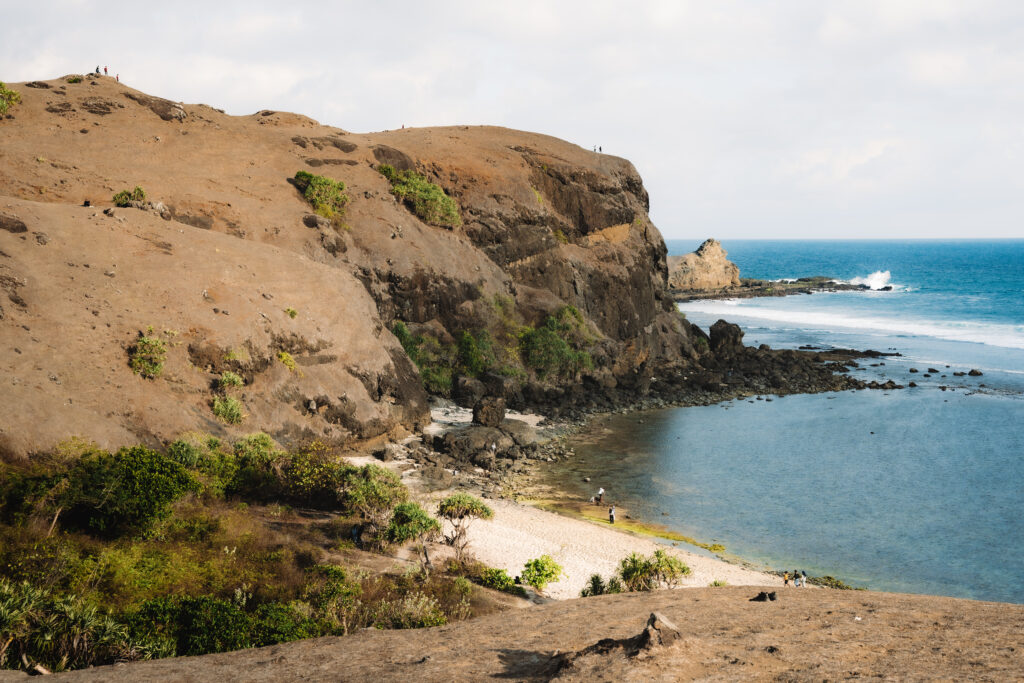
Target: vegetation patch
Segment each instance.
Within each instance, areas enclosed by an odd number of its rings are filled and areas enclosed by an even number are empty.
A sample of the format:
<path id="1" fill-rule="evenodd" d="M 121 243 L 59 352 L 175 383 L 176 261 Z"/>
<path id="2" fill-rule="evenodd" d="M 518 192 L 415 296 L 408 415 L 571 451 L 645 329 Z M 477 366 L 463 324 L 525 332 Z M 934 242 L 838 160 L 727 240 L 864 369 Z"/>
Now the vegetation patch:
<path id="1" fill-rule="evenodd" d="M 146 200 L 146 193 L 142 187 L 137 186 L 131 190 L 123 190 L 115 194 L 112 199 L 113 204 L 118 207 L 127 207 L 131 205 L 131 202 L 141 202 Z"/>
<path id="2" fill-rule="evenodd" d="M 420 219 L 429 224 L 446 227 L 455 227 L 462 224 L 458 206 L 452 198 L 446 195 L 441 187 L 431 182 L 423 175 L 412 170 L 400 171 L 387 164 L 381 164 L 377 170 L 388 179 L 391 185 L 391 193 L 405 203 Z"/>
<path id="3" fill-rule="evenodd" d="M 278 360 L 291 372 L 297 372 L 297 364 L 293 356 L 289 352 L 283 351 L 279 351 L 277 355 Z"/>
<path id="4" fill-rule="evenodd" d="M 140 332 L 135 344 L 129 348 L 129 365 L 134 373 L 149 379 L 154 379 L 162 373 L 167 351 L 167 343 L 155 334 L 152 327 L 149 327 L 146 333 Z"/>
<path id="5" fill-rule="evenodd" d="M 70 75 L 65 81 L 70 84 L 75 84 L 83 82 L 83 77 L 80 75 Z"/>
<path id="6" fill-rule="evenodd" d="M 449 522 L 453 528 L 452 533 L 444 538 L 449 545 L 455 548 L 457 561 L 461 561 L 468 545 L 467 533 L 470 523 L 475 519 L 489 519 L 493 517 L 493 510 L 479 499 L 467 493 L 456 493 L 439 502 L 438 515 Z"/>
<path id="7" fill-rule="evenodd" d="M 582 314 L 574 306 L 564 306 L 554 315 L 548 317 L 542 325 L 536 328 L 524 327 L 519 334 L 519 351 L 524 364 L 536 373 L 538 379 L 555 378 L 569 378 L 577 376 L 580 372 L 594 368 L 590 353 L 585 349 L 594 341 L 587 331 Z"/>
<path id="8" fill-rule="evenodd" d="M 533 587 L 541 593 L 548 584 L 558 581 L 564 575 L 563 568 L 554 561 L 550 556 L 545 554 L 537 558 L 529 560 L 525 563 L 522 575 L 522 582 Z"/>
<path id="9" fill-rule="evenodd" d="M 296 309 L 289 307 L 283 310 L 290 318 L 294 319 L 297 317 L 298 313 Z"/>
<path id="10" fill-rule="evenodd" d="M 303 171 L 298 171 L 294 177 L 294 183 L 297 188 L 312 207 L 315 213 L 334 222 L 340 222 L 344 216 L 345 208 L 350 200 L 345 191 L 346 188 L 344 182 L 313 174 Z"/>
<path id="11" fill-rule="evenodd" d="M 6 87 L 7 86 L 0 80 L 0 116 L 7 114 L 9 108 L 21 102 L 21 97 L 20 93 Z"/>
<path id="12" fill-rule="evenodd" d="M 244 381 L 242 377 L 235 373 L 229 370 L 223 372 L 217 382 L 220 389 L 225 391 L 230 388 L 238 388 L 244 386 Z"/>
<path id="13" fill-rule="evenodd" d="M 687 576 L 691 573 L 690 568 L 676 557 L 663 550 L 656 550 L 652 556 L 644 556 L 634 552 L 621 560 L 615 574 L 606 581 L 596 574 L 592 575 L 581 593 L 581 597 L 611 593 L 642 591 L 649 591 L 659 588 L 671 588 L 677 585 L 682 577 Z"/>
<path id="14" fill-rule="evenodd" d="M 228 424 L 239 424 L 244 418 L 243 407 L 241 402 L 236 397 L 224 397 L 218 396 L 213 398 L 212 407 L 213 414 Z"/>

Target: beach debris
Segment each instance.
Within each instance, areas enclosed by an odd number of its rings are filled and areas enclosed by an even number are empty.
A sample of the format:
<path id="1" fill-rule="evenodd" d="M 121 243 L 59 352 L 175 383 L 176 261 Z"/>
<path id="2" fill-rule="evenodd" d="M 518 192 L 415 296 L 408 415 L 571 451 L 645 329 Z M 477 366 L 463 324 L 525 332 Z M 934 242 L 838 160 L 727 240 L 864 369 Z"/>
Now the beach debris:
<path id="1" fill-rule="evenodd" d="M 771 592 L 761 591 L 754 597 L 749 599 L 749 601 L 758 602 L 777 601 L 777 593 L 774 591 Z"/>

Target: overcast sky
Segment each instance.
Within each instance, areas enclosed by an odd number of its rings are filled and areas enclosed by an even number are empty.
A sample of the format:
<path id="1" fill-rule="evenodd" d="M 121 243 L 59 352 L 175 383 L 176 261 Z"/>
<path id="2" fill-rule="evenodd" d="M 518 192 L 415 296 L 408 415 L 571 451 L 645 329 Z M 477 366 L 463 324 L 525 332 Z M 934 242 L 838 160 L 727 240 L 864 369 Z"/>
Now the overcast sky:
<path id="1" fill-rule="evenodd" d="M 489 123 L 540 132 L 628 158 L 639 170 L 651 195 L 651 216 L 667 238 L 1024 237 L 1024 2 L 975 0 L 614 1 L 584 0 L 325 2 L 176 2 L 145 10 L 145 2 L 38 1 L 30 3 L 5 2 L 0 15 L 0 81 L 52 78 L 105 65 L 132 87 L 174 100 L 206 103 L 240 115 L 266 108 L 301 112 L 322 122 L 358 132 L 409 126 Z"/>

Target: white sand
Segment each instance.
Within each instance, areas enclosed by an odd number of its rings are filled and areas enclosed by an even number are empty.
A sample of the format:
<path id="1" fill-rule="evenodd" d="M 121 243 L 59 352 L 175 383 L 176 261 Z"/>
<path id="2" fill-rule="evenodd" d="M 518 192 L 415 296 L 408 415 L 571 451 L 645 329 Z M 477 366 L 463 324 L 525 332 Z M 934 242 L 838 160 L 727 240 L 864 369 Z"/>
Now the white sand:
<path id="1" fill-rule="evenodd" d="M 505 569 L 512 576 L 520 575 L 525 561 L 547 554 L 563 567 L 565 575 L 561 580 L 547 587 L 544 595 L 558 599 L 576 598 L 592 573 L 599 573 L 606 579 L 613 574 L 620 560 L 632 552 L 650 555 L 657 549 L 664 549 L 680 558 L 693 571 L 681 581 L 683 586 L 705 587 L 715 580 L 725 580 L 729 585 L 782 586 L 781 578 L 657 543 L 649 539 L 611 528 L 503 500 L 486 500 L 495 513 L 492 520 L 474 520 L 468 530 L 469 546 L 467 552 L 489 566 Z"/>

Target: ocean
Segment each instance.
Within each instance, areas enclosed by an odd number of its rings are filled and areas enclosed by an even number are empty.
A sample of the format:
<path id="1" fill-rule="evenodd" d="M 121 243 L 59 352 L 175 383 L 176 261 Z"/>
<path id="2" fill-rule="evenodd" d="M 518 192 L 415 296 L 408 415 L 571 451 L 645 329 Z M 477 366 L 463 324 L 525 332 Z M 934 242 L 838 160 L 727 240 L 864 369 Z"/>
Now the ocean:
<path id="1" fill-rule="evenodd" d="M 595 434 L 575 445 L 579 456 L 564 469 L 550 471 L 551 482 L 585 497 L 598 485 L 636 518 L 665 525 L 702 541 L 723 543 L 728 554 L 762 567 L 833 575 L 857 586 L 873 589 L 1024 603 L 1024 241 L 727 241 L 722 244 L 745 277 L 775 280 L 820 275 L 871 285 L 872 291 L 686 303 L 679 306 L 690 321 L 706 329 L 721 317 L 745 329 L 745 343 L 792 349 L 802 346 L 873 349 L 901 355 L 862 361 L 854 376 L 920 385 L 915 388 L 776 397 L 762 396 L 705 407 L 677 408 L 608 417 Z M 700 242 L 669 241 L 670 255 L 691 252 Z M 979 377 L 953 375 L 973 369 L 984 373 Z"/>

